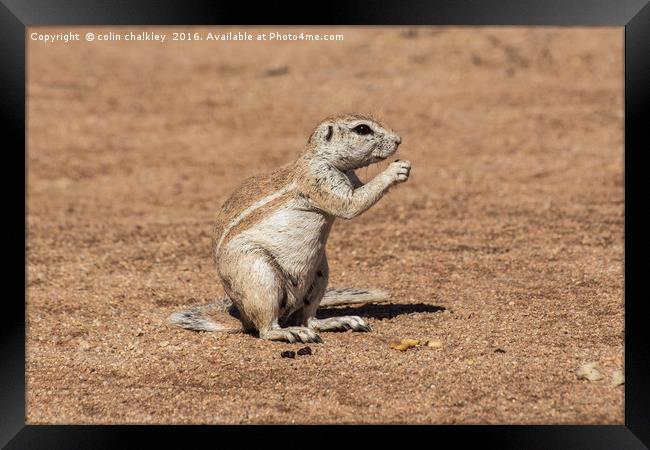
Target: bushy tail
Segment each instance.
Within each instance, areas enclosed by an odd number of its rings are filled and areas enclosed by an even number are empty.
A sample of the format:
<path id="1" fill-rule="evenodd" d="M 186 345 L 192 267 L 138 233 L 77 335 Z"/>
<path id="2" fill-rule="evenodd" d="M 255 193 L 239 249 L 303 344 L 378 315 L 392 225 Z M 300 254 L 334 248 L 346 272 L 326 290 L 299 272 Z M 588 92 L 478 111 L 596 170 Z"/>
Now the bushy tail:
<path id="1" fill-rule="evenodd" d="M 201 331 L 214 331 L 236 333 L 244 331 L 241 326 L 233 323 L 238 317 L 238 313 L 231 300 L 226 297 L 205 305 L 197 306 L 185 311 L 177 312 L 170 315 L 169 320 L 171 324 L 190 330 Z M 379 289 L 335 288 L 328 288 L 325 293 L 320 303 L 321 307 L 341 306 L 345 305 L 386 302 L 390 299 L 387 291 Z M 212 316 L 216 316 L 221 320 L 213 320 Z"/>
<path id="2" fill-rule="evenodd" d="M 187 329 L 198 331 L 216 331 L 232 333 L 242 332 L 242 327 L 232 323 L 234 318 L 236 318 L 236 312 L 234 306 L 229 298 L 221 298 L 209 304 L 194 307 L 188 310 L 174 313 L 169 316 L 169 320 L 171 324 Z M 226 321 L 231 323 L 225 324 L 210 317 L 215 315 L 221 317 L 228 316 Z"/>

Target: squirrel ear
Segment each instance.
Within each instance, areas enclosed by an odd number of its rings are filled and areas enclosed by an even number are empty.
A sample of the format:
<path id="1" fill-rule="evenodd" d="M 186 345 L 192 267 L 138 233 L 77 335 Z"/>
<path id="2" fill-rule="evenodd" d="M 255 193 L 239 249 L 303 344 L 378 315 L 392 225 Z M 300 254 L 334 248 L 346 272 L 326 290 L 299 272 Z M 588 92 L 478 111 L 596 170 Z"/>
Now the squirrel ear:
<path id="1" fill-rule="evenodd" d="M 331 141 L 334 131 L 333 125 L 329 124 L 322 124 L 317 127 L 309 138 L 307 143 L 311 143 L 315 141 L 322 142 L 323 138 L 327 142 Z"/>
<path id="2" fill-rule="evenodd" d="M 327 133 L 325 137 L 326 142 L 327 141 L 330 141 L 332 137 L 333 133 L 333 128 L 330 124 L 328 127 Z"/>

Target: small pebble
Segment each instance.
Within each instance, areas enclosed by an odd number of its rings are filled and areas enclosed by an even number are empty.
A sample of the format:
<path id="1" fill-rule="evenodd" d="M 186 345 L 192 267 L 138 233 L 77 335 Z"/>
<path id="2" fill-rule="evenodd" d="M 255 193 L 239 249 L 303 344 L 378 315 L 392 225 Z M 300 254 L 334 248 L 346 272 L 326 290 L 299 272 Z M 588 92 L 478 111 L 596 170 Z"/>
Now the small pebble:
<path id="1" fill-rule="evenodd" d="M 312 352 L 311 348 L 307 346 L 307 347 L 302 348 L 297 351 L 297 354 L 301 356 L 307 355 L 311 355 L 312 353 Z"/>
<path id="2" fill-rule="evenodd" d="M 395 342 L 391 342 L 389 345 L 391 348 L 397 350 L 402 351 L 406 351 L 411 346 Z"/>
<path id="3" fill-rule="evenodd" d="M 399 341 L 393 341 L 389 343 L 389 346 L 393 349 L 401 351 L 405 351 L 410 348 L 418 345 L 420 341 L 419 340 L 409 339 L 402 339 Z"/>
<path id="4" fill-rule="evenodd" d="M 441 341 L 437 340 L 430 340 L 426 342 L 426 346 L 428 347 L 435 348 L 442 348 L 443 344 Z"/>
<path id="5" fill-rule="evenodd" d="M 281 353 L 281 357 L 284 358 L 295 358 L 296 354 L 294 351 L 284 351 Z"/>
<path id="6" fill-rule="evenodd" d="M 90 349 L 90 345 L 87 341 L 83 340 L 81 340 L 78 347 L 80 351 L 86 351 Z"/>
<path id="7" fill-rule="evenodd" d="M 498 348 L 493 351 L 496 353 L 506 353 L 506 351 L 505 350 L 501 348 Z"/>
<path id="8" fill-rule="evenodd" d="M 590 362 L 581 366 L 576 370 L 576 374 L 579 379 L 585 379 L 591 381 L 596 381 L 604 378 L 598 369 L 598 364 L 594 362 Z"/>
<path id="9" fill-rule="evenodd" d="M 282 66 L 280 67 L 270 68 L 265 71 L 265 75 L 268 76 L 278 76 L 287 74 L 289 71 L 289 67 L 287 66 Z"/>

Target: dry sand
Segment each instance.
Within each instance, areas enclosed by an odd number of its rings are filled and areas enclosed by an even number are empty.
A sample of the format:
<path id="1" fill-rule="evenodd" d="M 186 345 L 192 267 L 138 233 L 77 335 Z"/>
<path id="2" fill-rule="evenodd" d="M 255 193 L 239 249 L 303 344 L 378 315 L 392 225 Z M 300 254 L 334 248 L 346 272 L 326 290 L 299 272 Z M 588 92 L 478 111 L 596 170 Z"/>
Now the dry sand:
<path id="1" fill-rule="evenodd" d="M 28 151 L 27 422 L 36 423 L 624 423 L 624 387 L 611 385 L 612 371 L 623 368 L 623 28 L 340 28 L 344 42 L 238 42 L 107 42 L 55 44 L 28 41 Z M 347 111 L 373 112 L 404 137 L 398 156 L 413 161 L 412 177 L 357 220 L 336 222 L 328 245 L 332 286 L 382 287 L 394 293 L 392 304 L 325 310 L 323 314 L 356 313 L 368 319 L 373 333 L 323 333 L 323 345 L 310 345 L 314 355 L 285 359 L 279 354 L 305 345 L 264 342 L 252 336 L 189 332 L 166 325 L 170 312 L 207 302 L 223 293 L 210 260 L 210 234 L 214 215 L 227 196 L 244 178 L 294 160 L 314 125 L 326 115 Z M 388 347 L 392 338 L 436 339 L 443 347 L 417 347 L 401 352 Z M 577 379 L 576 368 L 595 361 L 603 378 L 596 381 Z M 360 174 L 366 178 L 378 173 L 378 166 Z M 297 31 L 332 32 L 324 28 Z"/>

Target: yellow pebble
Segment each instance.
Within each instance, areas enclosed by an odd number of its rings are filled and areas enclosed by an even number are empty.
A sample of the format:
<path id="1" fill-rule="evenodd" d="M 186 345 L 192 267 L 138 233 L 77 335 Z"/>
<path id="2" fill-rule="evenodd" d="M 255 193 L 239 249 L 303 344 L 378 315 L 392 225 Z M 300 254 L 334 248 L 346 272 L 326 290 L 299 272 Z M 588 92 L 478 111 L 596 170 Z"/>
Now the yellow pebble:
<path id="1" fill-rule="evenodd" d="M 389 346 L 393 349 L 395 349 L 401 351 L 405 351 L 410 348 L 416 346 L 410 342 L 404 342 L 408 340 L 406 340 L 402 339 L 401 341 L 397 342 L 398 341 L 393 341 L 389 343 Z M 409 340 L 412 341 L 414 340 Z"/>

